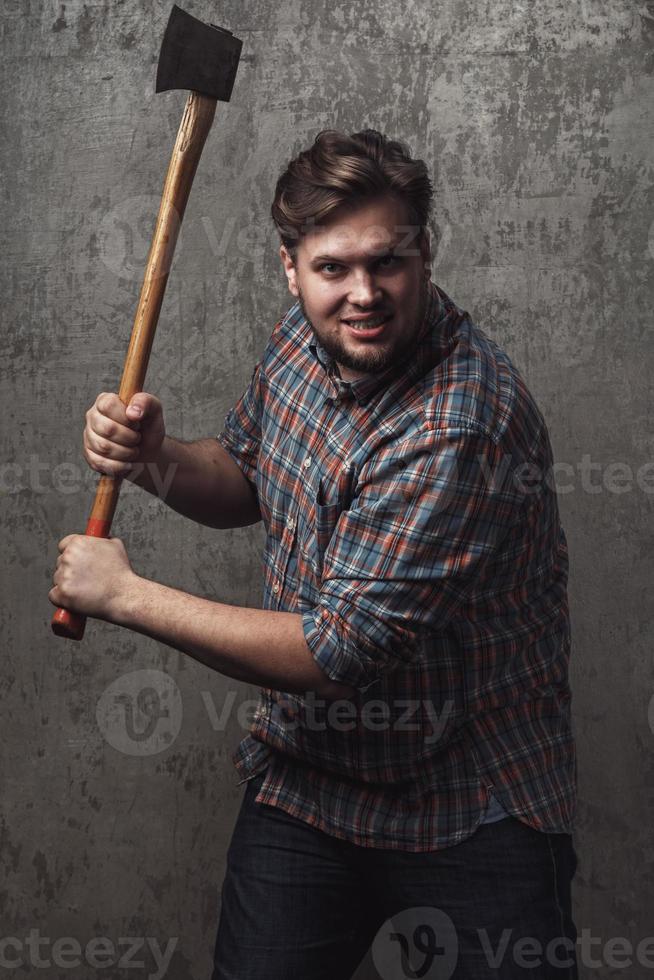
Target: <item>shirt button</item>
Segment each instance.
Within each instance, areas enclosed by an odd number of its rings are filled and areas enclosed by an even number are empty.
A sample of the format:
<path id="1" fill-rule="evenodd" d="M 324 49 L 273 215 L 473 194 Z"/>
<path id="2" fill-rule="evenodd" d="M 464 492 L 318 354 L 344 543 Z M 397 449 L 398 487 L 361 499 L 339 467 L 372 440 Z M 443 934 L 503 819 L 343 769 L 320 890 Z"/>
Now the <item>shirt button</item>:
<path id="1" fill-rule="evenodd" d="M 295 520 L 293 517 L 289 517 L 286 523 L 287 528 L 292 531 L 294 529 L 295 525 Z"/>
<path id="2" fill-rule="evenodd" d="M 311 464 L 311 457 L 309 456 L 304 459 L 303 464 L 304 468 L 308 468 Z"/>
<path id="3" fill-rule="evenodd" d="M 280 590 L 280 586 L 278 582 L 275 582 L 272 588 L 273 593 L 277 594 Z"/>

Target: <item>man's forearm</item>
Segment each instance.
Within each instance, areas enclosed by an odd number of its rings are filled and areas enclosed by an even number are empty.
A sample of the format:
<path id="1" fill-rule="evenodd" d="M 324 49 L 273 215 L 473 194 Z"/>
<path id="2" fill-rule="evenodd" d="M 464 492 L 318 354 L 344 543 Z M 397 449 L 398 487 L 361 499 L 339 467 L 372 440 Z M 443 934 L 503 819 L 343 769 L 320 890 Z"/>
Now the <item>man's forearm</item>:
<path id="1" fill-rule="evenodd" d="M 226 605 L 185 593 L 135 575 L 126 594 L 118 600 L 110 618 L 113 622 L 153 638 L 190 655 L 195 659 L 227 676 L 252 684 L 293 693 L 305 694 L 311 690 L 326 699 L 349 698 L 355 693 L 354 688 L 331 681 L 316 663 L 304 637 L 301 614 Z"/>
<path id="2" fill-rule="evenodd" d="M 174 510 L 199 523 L 218 528 L 227 528 L 251 525 L 261 519 L 256 495 L 238 466 L 214 437 L 186 443 L 166 435 L 157 460 L 146 464 L 137 464 L 133 474 L 127 478 L 150 493 L 159 497 Z"/>

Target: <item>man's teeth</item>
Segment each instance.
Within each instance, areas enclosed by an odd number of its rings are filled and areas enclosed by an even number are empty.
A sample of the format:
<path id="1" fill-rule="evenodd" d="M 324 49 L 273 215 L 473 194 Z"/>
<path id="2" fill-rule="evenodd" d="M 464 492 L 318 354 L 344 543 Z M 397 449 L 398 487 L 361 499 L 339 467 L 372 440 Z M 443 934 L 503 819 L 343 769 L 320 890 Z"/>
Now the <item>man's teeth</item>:
<path id="1" fill-rule="evenodd" d="M 355 330 L 363 330 L 375 328 L 385 322 L 387 318 L 386 316 L 382 316 L 366 321 L 355 321 L 345 320 L 346 323 Z"/>

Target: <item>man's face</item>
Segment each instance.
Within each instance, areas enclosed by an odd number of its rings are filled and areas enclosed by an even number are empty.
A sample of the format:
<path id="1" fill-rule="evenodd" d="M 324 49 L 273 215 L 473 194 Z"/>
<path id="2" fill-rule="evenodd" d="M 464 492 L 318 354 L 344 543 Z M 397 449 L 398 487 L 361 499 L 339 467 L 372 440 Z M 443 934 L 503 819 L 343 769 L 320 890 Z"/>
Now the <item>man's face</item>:
<path id="1" fill-rule="evenodd" d="M 418 239 L 418 229 L 410 224 L 406 206 L 390 197 L 382 197 L 351 207 L 341 207 L 326 222 L 311 229 L 300 240 L 294 262 L 284 245 L 279 249 L 291 294 L 300 300 L 302 309 L 320 344 L 337 362 L 342 378 L 349 381 L 385 370 L 413 345 L 421 325 L 426 302 L 430 255 L 427 239 Z"/>

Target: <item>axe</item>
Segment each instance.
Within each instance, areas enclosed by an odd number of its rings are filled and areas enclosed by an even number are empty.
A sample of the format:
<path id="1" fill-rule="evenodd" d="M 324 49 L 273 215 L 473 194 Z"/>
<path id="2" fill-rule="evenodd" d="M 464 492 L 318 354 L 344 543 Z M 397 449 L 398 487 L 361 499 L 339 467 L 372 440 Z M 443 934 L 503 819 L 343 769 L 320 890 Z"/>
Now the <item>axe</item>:
<path id="1" fill-rule="evenodd" d="M 190 89 L 166 176 L 119 390 L 119 398 L 126 406 L 134 394 L 142 389 L 179 229 L 204 144 L 212 124 L 218 100 L 229 102 L 240 57 L 242 42 L 228 30 L 201 22 L 174 4 L 163 38 L 157 70 L 156 92 L 174 89 Z M 109 535 L 122 480 L 102 474 L 97 485 L 95 498 L 85 531 L 86 535 L 105 538 Z M 78 640 L 83 636 L 86 618 L 58 607 L 53 616 L 51 626 L 56 635 Z"/>

